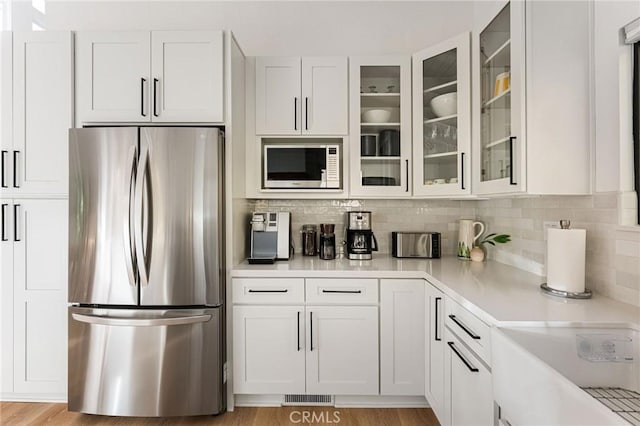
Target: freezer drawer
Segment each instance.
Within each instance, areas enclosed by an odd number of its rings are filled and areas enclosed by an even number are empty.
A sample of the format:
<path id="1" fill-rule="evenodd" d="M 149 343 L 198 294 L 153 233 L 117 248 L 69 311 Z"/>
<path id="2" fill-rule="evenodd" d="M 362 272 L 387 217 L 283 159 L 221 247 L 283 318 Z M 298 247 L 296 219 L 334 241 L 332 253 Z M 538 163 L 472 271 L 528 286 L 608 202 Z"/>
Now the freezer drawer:
<path id="1" fill-rule="evenodd" d="M 69 371 L 68 410 L 91 414 L 124 416 L 178 416 L 215 414 L 224 410 L 222 375 L 223 348 L 221 330 L 221 308 L 209 309 L 142 310 L 120 309 L 101 309 L 69 307 Z"/>

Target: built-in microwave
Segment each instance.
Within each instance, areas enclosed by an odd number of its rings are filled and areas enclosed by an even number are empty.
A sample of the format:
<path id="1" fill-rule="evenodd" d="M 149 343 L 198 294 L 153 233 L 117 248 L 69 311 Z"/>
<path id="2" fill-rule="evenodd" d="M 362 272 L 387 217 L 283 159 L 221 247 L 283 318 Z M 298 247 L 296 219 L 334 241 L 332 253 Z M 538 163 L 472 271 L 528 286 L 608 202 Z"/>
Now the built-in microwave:
<path id="1" fill-rule="evenodd" d="M 263 189 L 284 188 L 292 189 L 299 188 L 317 189 L 342 188 L 341 179 L 341 146 L 336 144 L 308 143 L 283 144 L 279 143 L 273 144 L 263 143 Z"/>

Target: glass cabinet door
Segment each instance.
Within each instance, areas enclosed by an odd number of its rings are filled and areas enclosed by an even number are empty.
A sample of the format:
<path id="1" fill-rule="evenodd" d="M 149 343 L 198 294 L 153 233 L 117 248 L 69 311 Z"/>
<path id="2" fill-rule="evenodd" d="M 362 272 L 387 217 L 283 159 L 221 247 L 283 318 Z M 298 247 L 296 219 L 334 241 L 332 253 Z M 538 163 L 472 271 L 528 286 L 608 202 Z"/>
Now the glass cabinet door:
<path id="1" fill-rule="evenodd" d="M 470 141 L 470 49 L 469 34 L 466 33 L 415 54 L 413 63 L 414 101 L 414 194 L 419 195 L 462 195 L 470 193 L 469 159 Z"/>
<path id="2" fill-rule="evenodd" d="M 409 161 L 411 141 L 410 122 L 410 77 L 409 58 L 402 58 L 402 62 L 390 58 L 351 58 L 351 67 L 351 192 L 356 195 L 389 196 L 397 195 L 405 196 L 410 195 L 409 180 Z"/>
<path id="3" fill-rule="evenodd" d="M 522 169 L 521 148 L 522 140 L 517 138 L 520 131 L 521 93 L 523 78 L 519 61 L 524 61 L 522 46 L 524 28 L 512 28 L 517 16 L 522 12 L 517 4 L 507 3 L 478 33 L 474 46 L 478 53 L 474 58 L 479 80 L 478 85 L 479 111 L 478 118 L 478 136 L 479 149 L 476 153 L 478 193 L 502 193 L 519 191 L 521 187 Z"/>

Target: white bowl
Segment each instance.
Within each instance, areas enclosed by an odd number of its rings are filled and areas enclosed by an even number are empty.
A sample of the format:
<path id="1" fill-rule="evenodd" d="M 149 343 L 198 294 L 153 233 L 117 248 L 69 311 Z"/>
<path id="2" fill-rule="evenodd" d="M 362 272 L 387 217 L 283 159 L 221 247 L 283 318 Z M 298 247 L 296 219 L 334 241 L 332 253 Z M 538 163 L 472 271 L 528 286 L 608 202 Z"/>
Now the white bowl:
<path id="1" fill-rule="evenodd" d="M 431 100 L 430 104 L 435 114 L 439 117 L 443 117 L 453 115 L 457 113 L 457 92 L 451 92 L 436 97 Z"/>
<path id="2" fill-rule="evenodd" d="M 389 122 L 392 115 L 393 108 L 370 108 L 362 111 L 361 116 L 362 122 L 367 123 L 385 123 Z"/>

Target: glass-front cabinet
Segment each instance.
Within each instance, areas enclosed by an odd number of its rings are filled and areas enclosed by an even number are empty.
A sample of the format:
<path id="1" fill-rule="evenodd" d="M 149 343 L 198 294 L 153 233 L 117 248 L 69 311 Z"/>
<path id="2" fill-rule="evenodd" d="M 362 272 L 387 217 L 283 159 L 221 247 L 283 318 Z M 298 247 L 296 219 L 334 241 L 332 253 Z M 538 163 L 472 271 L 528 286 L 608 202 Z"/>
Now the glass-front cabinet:
<path id="1" fill-rule="evenodd" d="M 524 121 L 521 115 L 524 111 L 523 103 L 524 31 L 524 25 L 520 25 L 518 18 L 523 15 L 523 5 L 517 2 L 510 2 L 503 6 L 488 22 L 480 23 L 474 35 L 474 76 L 475 104 L 474 116 L 478 148 L 474 153 L 475 171 L 474 193 L 479 194 L 504 193 L 521 191 L 524 187 L 524 160 L 523 137 L 519 124 Z"/>
<path id="2" fill-rule="evenodd" d="M 354 57 L 350 58 L 350 191 L 352 196 L 410 196 L 411 150 L 411 59 L 407 57 Z"/>
<path id="3" fill-rule="evenodd" d="M 413 55 L 413 185 L 414 195 L 435 196 L 467 195 L 471 193 L 470 158 L 471 139 L 470 76 L 470 36 L 468 32 Z"/>

